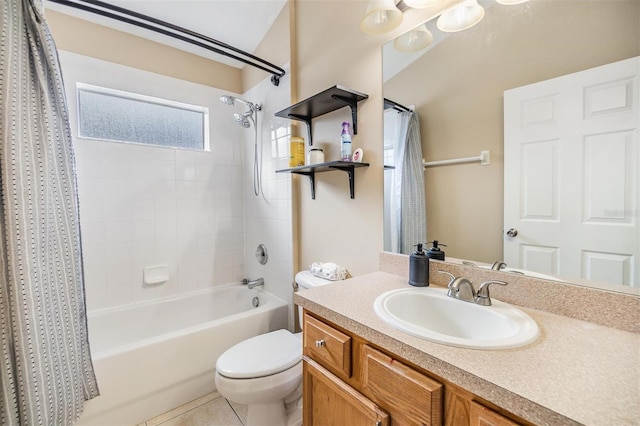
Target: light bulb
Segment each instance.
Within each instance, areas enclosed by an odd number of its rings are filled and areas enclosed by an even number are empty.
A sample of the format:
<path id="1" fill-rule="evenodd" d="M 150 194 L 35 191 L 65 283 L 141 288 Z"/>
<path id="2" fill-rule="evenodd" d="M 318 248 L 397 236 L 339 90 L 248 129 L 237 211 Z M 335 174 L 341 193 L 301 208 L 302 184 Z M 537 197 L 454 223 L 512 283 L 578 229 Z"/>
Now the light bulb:
<path id="1" fill-rule="evenodd" d="M 442 14 L 438 19 L 436 25 L 438 29 L 444 32 L 455 32 L 467 29 L 477 24 L 484 17 L 485 11 L 483 7 L 478 4 L 476 0 L 466 0 L 466 1 L 442 13 Z"/>
<path id="2" fill-rule="evenodd" d="M 401 23 L 403 18 L 402 13 L 395 5 L 394 0 L 370 0 L 367 5 L 365 16 L 360 24 L 361 31 L 367 34 L 374 35 L 383 34 L 391 31 L 398 27 Z"/>

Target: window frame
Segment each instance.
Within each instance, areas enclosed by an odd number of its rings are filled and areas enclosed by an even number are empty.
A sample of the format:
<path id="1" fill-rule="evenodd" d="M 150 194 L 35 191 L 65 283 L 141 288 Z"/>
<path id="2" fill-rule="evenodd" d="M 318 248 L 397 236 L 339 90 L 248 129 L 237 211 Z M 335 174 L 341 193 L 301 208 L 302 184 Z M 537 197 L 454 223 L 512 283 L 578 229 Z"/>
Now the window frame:
<path id="1" fill-rule="evenodd" d="M 94 85 L 80 82 L 76 82 L 76 91 L 77 137 L 86 140 L 94 140 L 139 145 L 153 147 L 187 150 L 199 152 L 211 152 L 209 112 L 209 108 L 205 106 L 190 104 L 148 95 Z M 89 92 L 118 97 L 122 99 L 137 101 L 194 112 L 202 113 L 203 117 L 203 140 L 202 149 L 196 148 L 140 142 L 136 141 L 100 138 L 91 136 L 86 136 L 81 133 L 82 111 L 80 96 L 81 91 Z"/>

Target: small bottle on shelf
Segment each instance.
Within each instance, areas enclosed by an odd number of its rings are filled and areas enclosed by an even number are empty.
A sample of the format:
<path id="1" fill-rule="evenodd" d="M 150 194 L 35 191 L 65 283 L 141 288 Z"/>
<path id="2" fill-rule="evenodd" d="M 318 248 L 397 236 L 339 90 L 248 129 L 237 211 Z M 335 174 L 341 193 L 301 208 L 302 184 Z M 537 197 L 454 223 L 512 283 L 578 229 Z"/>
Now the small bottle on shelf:
<path id="1" fill-rule="evenodd" d="M 350 122 L 342 122 L 341 145 L 341 161 L 352 161 L 352 149 L 350 127 Z"/>

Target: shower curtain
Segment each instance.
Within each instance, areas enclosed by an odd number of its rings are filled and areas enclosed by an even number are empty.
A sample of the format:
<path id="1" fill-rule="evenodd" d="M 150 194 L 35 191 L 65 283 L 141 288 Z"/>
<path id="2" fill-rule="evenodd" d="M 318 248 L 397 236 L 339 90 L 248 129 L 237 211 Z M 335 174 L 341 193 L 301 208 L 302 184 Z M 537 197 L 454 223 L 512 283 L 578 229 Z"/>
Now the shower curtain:
<path id="1" fill-rule="evenodd" d="M 420 129 L 418 117 L 416 112 L 398 112 L 397 133 L 394 160 L 394 187 L 395 205 L 397 221 L 398 251 L 405 254 L 409 254 L 415 250 L 414 246 L 419 243 L 425 243 L 426 236 L 425 192 L 423 159 L 422 154 Z"/>
<path id="2" fill-rule="evenodd" d="M 44 18 L 42 0 L 1 0 L 2 16 L 0 23 L 0 167 L 0 396 L 0 425 L 71 425 L 82 414 L 84 401 L 99 395 L 89 351 L 85 304 L 77 197 L 71 137 L 57 52 Z"/>

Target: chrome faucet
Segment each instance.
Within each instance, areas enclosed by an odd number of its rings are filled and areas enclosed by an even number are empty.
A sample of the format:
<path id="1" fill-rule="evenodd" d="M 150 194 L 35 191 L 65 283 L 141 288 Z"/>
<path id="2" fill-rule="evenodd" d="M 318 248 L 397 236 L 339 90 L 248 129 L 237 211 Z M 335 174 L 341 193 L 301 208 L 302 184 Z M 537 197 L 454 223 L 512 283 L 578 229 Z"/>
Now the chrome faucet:
<path id="1" fill-rule="evenodd" d="M 507 285 L 507 283 L 503 281 L 493 280 L 483 282 L 476 293 L 474 288 L 472 282 L 465 278 L 460 277 L 456 277 L 452 274 L 446 271 L 438 271 L 439 273 L 443 273 L 449 275 L 451 279 L 447 287 L 448 287 L 447 296 L 460 300 L 485 306 L 490 306 L 491 302 L 489 290 L 489 286 L 492 284 Z"/>
<path id="2" fill-rule="evenodd" d="M 248 289 L 252 289 L 257 286 L 264 286 L 264 278 L 258 278 L 255 280 L 249 280 L 245 278 L 245 279 L 242 280 L 242 284 L 248 286 Z"/>
<path id="3" fill-rule="evenodd" d="M 501 270 L 507 267 L 507 264 L 503 261 L 497 261 L 493 263 L 491 267 L 492 270 Z"/>

